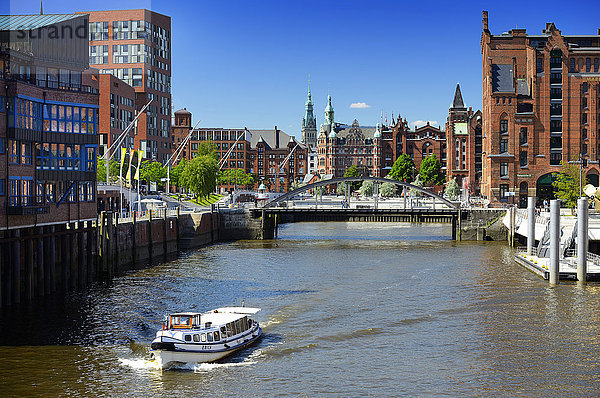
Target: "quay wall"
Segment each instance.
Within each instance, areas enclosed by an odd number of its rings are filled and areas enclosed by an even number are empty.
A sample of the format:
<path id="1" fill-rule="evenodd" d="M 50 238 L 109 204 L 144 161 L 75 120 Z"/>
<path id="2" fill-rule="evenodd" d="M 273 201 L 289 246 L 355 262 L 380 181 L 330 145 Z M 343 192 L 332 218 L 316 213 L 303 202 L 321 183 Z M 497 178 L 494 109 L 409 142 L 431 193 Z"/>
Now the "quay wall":
<path id="1" fill-rule="evenodd" d="M 219 237 L 218 213 L 195 213 L 141 220 L 117 222 L 117 214 L 102 212 L 97 220 L 23 228 L 0 231 L 0 308 L 63 292 L 67 292 L 82 288 L 95 281 L 109 279 L 126 270 L 175 258 L 181 250 L 193 249 L 217 241 Z"/>

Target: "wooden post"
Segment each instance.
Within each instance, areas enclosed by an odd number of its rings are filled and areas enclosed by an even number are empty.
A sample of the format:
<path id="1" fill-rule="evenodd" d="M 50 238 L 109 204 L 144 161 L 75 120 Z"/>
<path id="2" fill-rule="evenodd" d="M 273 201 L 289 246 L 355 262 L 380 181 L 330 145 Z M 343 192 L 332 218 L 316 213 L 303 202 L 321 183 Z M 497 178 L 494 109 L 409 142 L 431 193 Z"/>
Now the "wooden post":
<path id="1" fill-rule="evenodd" d="M 49 258 L 45 257 L 44 248 L 44 236 L 43 238 L 44 230 L 43 226 L 42 227 L 37 228 L 36 250 L 37 272 L 37 288 L 36 288 L 38 296 L 44 296 L 46 288 L 45 289 L 46 271 L 45 265 L 48 261 Z"/>
<path id="2" fill-rule="evenodd" d="M 180 250 L 180 231 L 179 227 L 180 215 L 180 207 L 177 207 L 176 224 L 176 234 L 177 252 L 181 251 Z"/>
<path id="3" fill-rule="evenodd" d="M 153 249 L 152 240 L 152 215 L 153 211 L 149 209 L 149 214 L 148 233 L 148 237 L 149 257 L 149 261 L 151 264 L 152 258 L 152 253 Z"/>
<path id="4" fill-rule="evenodd" d="M 163 257 L 166 262 L 168 249 L 167 240 L 167 230 L 168 232 L 167 223 L 167 209 L 165 208 L 163 216 Z"/>
<path id="5" fill-rule="evenodd" d="M 62 287 L 63 291 L 69 291 L 69 259 L 68 244 L 66 224 L 63 225 L 60 237 L 61 247 L 61 260 L 60 264 L 61 268 L 61 279 Z"/>
<path id="6" fill-rule="evenodd" d="M 77 222 L 77 233 L 76 237 L 77 243 L 77 262 L 78 276 L 77 283 L 79 287 L 85 286 L 86 274 L 87 269 L 86 264 L 85 246 L 84 233 L 84 224 L 81 222 Z"/>
<path id="7" fill-rule="evenodd" d="M 12 282 L 11 247 L 10 241 L 3 244 L 3 249 L 4 276 L 3 281 L 4 285 L 3 292 L 3 304 L 6 306 L 10 305 L 12 300 L 12 291 L 11 286 Z M 9 238 L 11 232 L 7 231 L 3 233 L 5 238 Z"/>
<path id="8" fill-rule="evenodd" d="M 49 267 L 49 292 L 53 294 L 56 290 L 56 243 L 57 243 L 55 235 L 55 230 L 56 232 L 55 226 L 50 226 L 50 236 L 48 239 L 49 258 L 50 262 Z"/>
<path id="9" fill-rule="evenodd" d="M 77 289 L 78 273 L 78 267 L 76 247 L 76 235 L 75 223 L 70 223 L 69 226 L 68 242 L 69 250 L 69 263 L 70 273 L 69 277 L 70 281 L 70 289 Z"/>
<path id="10" fill-rule="evenodd" d="M 131 231 L 132 247 L 132 262 L 134 265 L 137 261 L 137 244 L 136 240 L 137 236 L 136 237 L 137 217 L 137 212 L 133 212 L 133 222 Z"/>
<path id="11" fill-rule="evenodd" d="M 12 248 L 12 266 L 13 270 L 12 274 L 13 294 L 13 303 L 20 303 L 21 289 L 20 290 L 21 270 L 20 247 L 21 246 L 20 237 L 20 230 L 15 230 L 13 233 L 13 237 L 16 238 L 11 244 Z"/>
<path id="12" fill-rule="evenodd" d="M 25 267 L 25 292 L 27 301 L 31 301 L 34 296 L 34 286 L 35 282 L 34 275 L 34 244 L 33 246 L 35 229 L 33 228 L 29 228 L 29 233 L 24 243 L 25 249 L 24 253 Z"/>
<path id="13" fill-rule="evenodd" d="M 4 241 L 4 233 L 0 232 L 2 239 L 0 239 L 0 308 L 2 308 L 4 300 L 3 301 L 4 287 L 4 280 L 2 277 L 4 270 L 6 262 L 4 258 L 5 250 L 5 246 L 2 242 Z"/>
<path id="14" fill-rule="evenodd" d="M 96 271 L 95 263 L 97 263 L 98 257 L 97 234 L 98 228 L 98 224 L 94 230 L 89 230 L 93 225 L 93 221 L 88 221 L 86 226 L 88 230 L 86 233 L 87 249 L 86 254 L 87 252 L 87 283 L 91 282 L 96 276 L 95 269 Z"/>

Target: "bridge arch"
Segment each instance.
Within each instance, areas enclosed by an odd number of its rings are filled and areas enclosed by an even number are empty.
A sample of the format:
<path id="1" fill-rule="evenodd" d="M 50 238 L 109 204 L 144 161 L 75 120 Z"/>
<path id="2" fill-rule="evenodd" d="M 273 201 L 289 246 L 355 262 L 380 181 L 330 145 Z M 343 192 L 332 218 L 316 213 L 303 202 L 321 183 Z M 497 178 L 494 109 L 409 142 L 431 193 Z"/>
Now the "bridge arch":
<path id="1" fill-rule="evenodd" d="M 363 181 L 370 181 L 382 183 L 392 183 L 396 185 L 416 190 L 440 201 L 453 209 L 458 209 L 459 206 L 440 196 L 423 188 L 404 182 L 378 177 L 344 177 L 342 178 L 336 178 L 325 180 L 315 182 L 296 189 L 278 197 L 266 203 L 262 208 L 269 208 L 277 204 L 277 203 L 285 201 L 301 193 L 318 187 L 341 183 Z"/>

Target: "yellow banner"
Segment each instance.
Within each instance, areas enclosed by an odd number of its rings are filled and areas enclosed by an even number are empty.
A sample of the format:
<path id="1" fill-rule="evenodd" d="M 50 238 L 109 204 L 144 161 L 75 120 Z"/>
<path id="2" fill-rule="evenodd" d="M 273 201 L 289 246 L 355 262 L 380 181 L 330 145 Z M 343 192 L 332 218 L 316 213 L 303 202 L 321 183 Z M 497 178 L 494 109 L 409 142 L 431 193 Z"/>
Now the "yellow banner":
<path id="1" fill-rule="evenodd" d="M 130 161 L 129 166 L 127 172 L 126 178 L 128 182 L 131 182 L 131 172 L 132 162 L 133 158 L 134 150 L 131 150 L 130 155 Z"/>
<path id="2" fill-rule="evenodd" d="M 140 171 L 141 161 L 143 157 L 143 152 L 140 148 L 140 150 L 138 150 L 138 164 L 134 178 L 136 180 L 139 182 L 140 174 L 139 169 Z"/>
<path id="3" fill-rule="evenodd" d="M 122 169 L 124 164 L 125 158 L 125 157 L 127 150 L 126 148 L 121 148 L 121 158 L 120 167 L 121 173 L 120 173 L 122 176 Z"/>

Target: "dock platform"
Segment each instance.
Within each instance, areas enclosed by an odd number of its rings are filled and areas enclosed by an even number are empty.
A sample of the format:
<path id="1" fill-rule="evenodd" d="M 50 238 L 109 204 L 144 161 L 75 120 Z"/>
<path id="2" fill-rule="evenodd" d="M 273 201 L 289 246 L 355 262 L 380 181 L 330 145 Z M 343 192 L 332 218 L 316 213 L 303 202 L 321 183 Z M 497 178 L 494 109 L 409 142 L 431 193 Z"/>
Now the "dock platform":
<path id="1" fill-rule="evenodd" d="M 526 255 L 526 248 L 519 248 L 515 257 L 515 262 L 546 280 L 549 280 L 550 268 L 550 258 L 539 257 L 535 254 L 531 255 Z M 577 280 L 577 256 L 568 256 L 560 259 L 559 264 L 559 278 L 562 280 Z M 600 263 L 598 263 L 596 257 L 592 259 L 588 258 L 587 269 L 587 281 L 591 280 L 600 281 Z"/>

